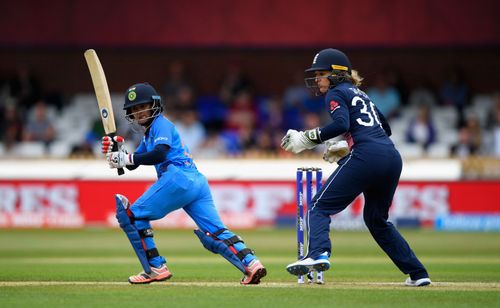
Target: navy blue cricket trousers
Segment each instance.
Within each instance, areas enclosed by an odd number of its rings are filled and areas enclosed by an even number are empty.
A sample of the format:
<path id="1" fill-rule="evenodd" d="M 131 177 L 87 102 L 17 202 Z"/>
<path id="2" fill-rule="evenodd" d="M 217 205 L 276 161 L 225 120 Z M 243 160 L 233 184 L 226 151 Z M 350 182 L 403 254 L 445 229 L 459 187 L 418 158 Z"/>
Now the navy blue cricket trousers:
<path id="1" fill-rule="evenodd" d="M 320 191 L 313 197 L 311 205 L 308 209 L 307 223 L 308 229 L 308 257 L 316 258 L 325 251 L 331 254 L 331 242 L 329 236 L 331 217 L 345 209 L 360 193 L 364 194 L 365 202 L 363 216 L 366 225 L 374 239 L 402 272 L 410 275 L 412 279 L 420 279 L 428 276 L 425 268 L 415 255 L 406 241 L 388 219 L 388 214 L 396 188 L 398 184 L 402 168 L 402 161 L 399 152 L 391 145 L 382 145 L 371 143 L 357 146 L 350 154 L 339 162 L 339 166 L 327 180 Z"/>

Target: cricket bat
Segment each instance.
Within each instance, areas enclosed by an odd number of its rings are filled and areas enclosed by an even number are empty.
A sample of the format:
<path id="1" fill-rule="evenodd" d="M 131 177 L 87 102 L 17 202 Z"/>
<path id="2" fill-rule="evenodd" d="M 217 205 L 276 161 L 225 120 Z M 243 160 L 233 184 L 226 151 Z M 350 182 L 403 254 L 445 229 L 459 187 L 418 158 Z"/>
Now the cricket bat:
<path id="1" fill-rule="evenodd" d="M 96 96 L 100 114 L 105 133 L 112 138 L 116 135 L 116 127 L 113 110 L 111 99 L 104 71 L 95 50 L 89 49 L 84 52 L 84 56 L 86 60 L 90 73 Z M 118 144 L 114 141 L 112 151 L 118 151 Z M 117 169 L 119 175 L 125 174 L 123 168 Z"/>

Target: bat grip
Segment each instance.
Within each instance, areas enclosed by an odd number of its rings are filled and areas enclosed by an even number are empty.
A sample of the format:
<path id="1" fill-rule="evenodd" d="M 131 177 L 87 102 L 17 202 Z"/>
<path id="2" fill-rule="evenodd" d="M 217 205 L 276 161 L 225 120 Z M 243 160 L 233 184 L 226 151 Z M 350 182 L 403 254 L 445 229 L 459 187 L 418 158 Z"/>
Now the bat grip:
<path id="1" fill-rule="evenodd" d="M 119 150 L 118 147 L 118 143 L 113 141 L 112 152 L 117 152 Z M 118 168 L 117 171 L 118 175 L 123 175 L 124 173 L 124 169 L 122 168 Z M 111 133 L 107 135 L 113 139 L 114 135 L 115 137 L 116 135 L 115 133 Z"/>

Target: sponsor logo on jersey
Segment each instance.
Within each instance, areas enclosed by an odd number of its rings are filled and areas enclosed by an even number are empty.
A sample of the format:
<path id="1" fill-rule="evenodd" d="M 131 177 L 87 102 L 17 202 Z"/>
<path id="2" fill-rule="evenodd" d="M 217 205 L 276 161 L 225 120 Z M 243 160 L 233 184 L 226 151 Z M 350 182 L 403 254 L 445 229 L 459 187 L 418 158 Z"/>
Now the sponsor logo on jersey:
<path id="1" fill-rule="evenodd" d="M 159 141 L 167 141 L 170 139 L 167 137 L 159 137 L 155 139 L 154 142 L 157 143 Z"/>

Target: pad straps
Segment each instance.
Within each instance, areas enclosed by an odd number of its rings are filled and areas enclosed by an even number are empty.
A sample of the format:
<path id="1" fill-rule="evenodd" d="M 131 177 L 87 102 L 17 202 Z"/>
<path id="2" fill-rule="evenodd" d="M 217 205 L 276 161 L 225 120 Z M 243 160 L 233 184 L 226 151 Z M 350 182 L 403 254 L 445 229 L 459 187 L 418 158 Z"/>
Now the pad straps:
<path id="1" fill-rule="evenodd" d="M 251 254 L 255 254 L 255 252 L 249 248 L 245 248 L 243 249 L 236 254 L 237 257 L 241 260 L 243 260 L 244 259 L 246 255 Z"/>
<path id="2" fill-rule="evenodd" d="M 212 235 L 216 240 L 220 240 L 226 244 L 235 254 L 238 258 L 238 259 L 242 261 L 248 254 L 255 254 L 255 252 L 249 248 L 245 248 L 238 252 L 236 252 L 236 249 L 232 246 L 237 243 L 244 243 L 244 242 L 240 236 L 236 235 L 235 235 L 230 238 L 222 240 L 218 238 L 218 236 L 228 229 L 223 228 L 217 231 Z"/>
<path id="3" fill-rule="evenodd" d="M 152 238 L 154 234 L 152 228 L 148 228 L 146 229 L 138 230 L 138 232 L 141 238 L 143 239 L 147 237 L 151 237 Z M 151 249 L 145 250 L 147 258 L 149 261 L 151 259 L 159 256 L 159 253 L 156 247 Z"/>

